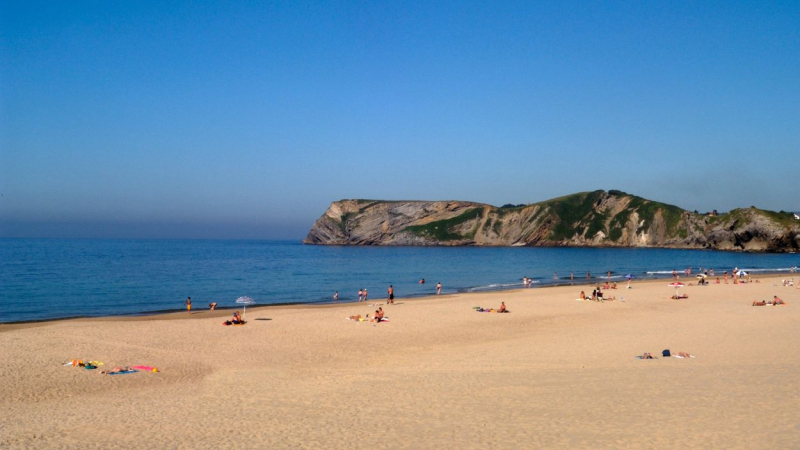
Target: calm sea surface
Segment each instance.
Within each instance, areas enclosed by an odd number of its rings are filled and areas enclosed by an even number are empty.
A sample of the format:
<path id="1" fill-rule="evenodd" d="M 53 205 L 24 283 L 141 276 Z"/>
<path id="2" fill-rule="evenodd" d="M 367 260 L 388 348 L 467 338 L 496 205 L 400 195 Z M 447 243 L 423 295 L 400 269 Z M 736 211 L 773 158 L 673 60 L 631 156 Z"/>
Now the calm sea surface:
<path id="1" fill-rule="evenodd" d="M 608 270 L 618 282 L 630 273 L 640 279 L 667 277 L 674 268 L 680 272 L 687 267 L 713 268 L 718 275 L 737 267 L 757 273 L 789 273 L 791 267 L 800 265 L 800 254 L 758 254 L 681 250 L 650 249 L 424 247 L 346 247 L 312 246 L 286 241 L 0 239 L 0 322 L 9 322 L 72 317 L 155 313 L 181 309 L 186 296 L 191 296 L 196 309 L 204 309 L 211 300 L 223 307 L 235 307 L 235 298 L 245 295 L 252 297 L 258 304 L 326 302 L 338 289 L 341 301 L 355 301 L 359 288 L 366 288 L 371 298 L 385 298 L 387 286 L 394 285 L 398 299 L 434 293 L 436 282 L 442 282 L 446 293 L 521 287 L 523 275 L 534 279 L 537 286 L 569 283 L 570 272 L 574 272 L 576 283 L 586 283 L 586 272 L 604 278 Z M 422 277 L 427 281 L 423 286 L 417 283 Z"/>

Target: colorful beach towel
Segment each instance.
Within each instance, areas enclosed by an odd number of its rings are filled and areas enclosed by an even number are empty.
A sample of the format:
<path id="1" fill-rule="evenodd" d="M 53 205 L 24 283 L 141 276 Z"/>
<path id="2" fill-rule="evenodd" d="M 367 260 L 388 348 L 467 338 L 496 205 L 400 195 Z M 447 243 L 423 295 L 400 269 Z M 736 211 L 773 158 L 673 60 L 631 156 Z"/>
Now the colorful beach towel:
<path id="1" fill-rule="evenodd" d="M 128 374 L 135 373 L 138 371 L 136 370 L 128 370 L 124 371 L 116 372 L 110 372 L 106 374 L 108 375 L 113 375 Z"/>

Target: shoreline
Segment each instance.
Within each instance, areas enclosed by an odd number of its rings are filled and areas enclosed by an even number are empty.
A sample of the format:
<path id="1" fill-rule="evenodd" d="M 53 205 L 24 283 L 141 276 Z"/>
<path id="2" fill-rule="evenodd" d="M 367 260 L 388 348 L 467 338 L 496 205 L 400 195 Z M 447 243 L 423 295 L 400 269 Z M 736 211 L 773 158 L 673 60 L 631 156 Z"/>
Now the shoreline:
<path id="1" fill-rule="evenodd" d="M 203 309 L 195 309 L 187 315 L 185 308 L 160 311 L 92 316 L 82 316 L 64 317 L 36 320 L 0 322 L 0 333 L 6 330 L 21 329 L 46 325 L 52 323 L 76 321 L 84 322 L 99 321 L 135 321 L 158 320 L 216 318 L 228 317 L 232 311 L 244 309 L 239 306 L 219 306 L 215 310 Z M 511 294 L 533 290 L 586 286 L 594 286 L 598 283 L 584 281 L 571 283 L 536 283 L 530 288 L 517 287 L 448 292 L 441 295 L 414 295 L 403 297 L 398 297 L 394 300 L 411 300 L 416 301 L 463 295 L 469 296 L 476 295 L 500 295 L 504 293 Z M 317 302 L 292 302 L 268 304 L 259 304 L 248 307 L 248 311 L 259 311 L 267 309 L 302 308 L 328 308 L 366 304 L 366 302 L 350 301 L 319 301 Z M 633 282 L 634 286 L 639 285 L 670 281 L 673 277 L 660 277 L 658 278 L 638 279 Z M 752 278 L 756 280 L 776 278 L 782 277 L 780 273 L 766 273 Z M 369 304 L 382 303 L 386 301 L 385 296 L 369 300 Z M 619 287 L 615 291 L 626 291 L 626 281 L 622 283 L 617 283 Z M 695 275 L 690 275 L 690 282 L 696 281 Z M 689 279 L 681 277 L 677 281 Z"/>

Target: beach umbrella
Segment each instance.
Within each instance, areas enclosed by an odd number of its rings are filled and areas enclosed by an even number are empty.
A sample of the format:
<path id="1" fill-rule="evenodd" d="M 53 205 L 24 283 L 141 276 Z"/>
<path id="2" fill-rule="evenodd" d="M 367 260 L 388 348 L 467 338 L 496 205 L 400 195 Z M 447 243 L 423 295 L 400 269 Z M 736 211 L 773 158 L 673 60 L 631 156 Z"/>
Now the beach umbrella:
<path id="1" fill-rule="evenodd" d="M 677 298 L 677 291 L 679 288 L 684 286 L 684 283 L 680 282 L 672 282 L 668 284 L 670 285 L 668 286 L 676 288 L 675 289 L 675 295 Z"/>
<path id="2" fill-rule="evenodd" d="M 250 304 L 254 304 L 255 302 L 252 298 L 245 296 L 243 296 L 236 299 L 235 303 L 244 305 L 244 312 L 242 320 L 245 321 L 246 311 L 246 305 Z"/>

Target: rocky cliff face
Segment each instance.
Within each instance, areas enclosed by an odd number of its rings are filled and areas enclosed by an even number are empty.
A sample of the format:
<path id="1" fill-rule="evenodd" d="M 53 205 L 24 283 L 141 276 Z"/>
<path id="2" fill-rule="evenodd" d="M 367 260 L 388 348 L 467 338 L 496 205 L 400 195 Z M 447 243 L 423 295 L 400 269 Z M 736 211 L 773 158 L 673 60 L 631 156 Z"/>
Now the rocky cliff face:
<path id="1" fill-rule="evenodd" d="M 796 252 L 800 250 L 800 222 L 789 213 L 778 213 L 751 208 L 734 210 L 726 214 L 710 216 L 689 212 L 677 207 L 644 199 L 617 191 L 595 191 L 575 194 L 525 206 L 501 208 L 479 203 L 456 201 L 398 201 L 344 200 L 332 203 L 326 213 L 315 222 L 304 242 L 308 244 L 354 245 L 466 245 L 509 246 L 594 246 L 686 248 L 781 252 Z"/>

